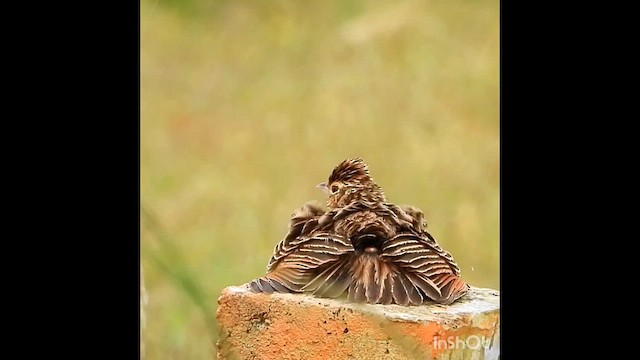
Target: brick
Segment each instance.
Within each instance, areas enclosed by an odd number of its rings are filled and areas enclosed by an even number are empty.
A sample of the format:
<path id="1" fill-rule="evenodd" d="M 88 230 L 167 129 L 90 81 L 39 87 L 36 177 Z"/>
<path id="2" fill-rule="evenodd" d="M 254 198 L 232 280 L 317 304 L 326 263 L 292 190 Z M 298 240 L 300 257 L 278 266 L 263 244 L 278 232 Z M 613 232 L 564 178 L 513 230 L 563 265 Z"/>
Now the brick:
<path id="1" fill-rule="evenodd" d="M 218 300 L 219 305 L 217 316 L 220 334 L 217 346 L 217 356 L 218 360 L 253 359 L 467 359 L 499 359 L 499 290 L 472 287 L 468 294 L 451 305 L 428 304 L 416 306 L 354 304 L 343 300 L 325 299 L 303 294 L 258 294 L 250 292 L 246 285 L 226 287 Z"/>

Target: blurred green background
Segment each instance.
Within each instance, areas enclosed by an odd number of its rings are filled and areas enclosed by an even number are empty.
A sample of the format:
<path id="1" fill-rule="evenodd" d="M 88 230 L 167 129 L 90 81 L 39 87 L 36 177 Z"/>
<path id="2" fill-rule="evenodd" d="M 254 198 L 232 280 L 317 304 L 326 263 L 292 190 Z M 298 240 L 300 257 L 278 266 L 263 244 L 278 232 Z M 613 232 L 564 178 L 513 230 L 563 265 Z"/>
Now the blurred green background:
<path id="1" fill-rule="evenodd" d="M 369 164 L 373 178 L 382 186 L 391 202 L 413 204 L 425 211 L 431 231 L 460 264 L 463 278 L 473 285 L 499 289 L 499 1 L 285 1 L 141 0 L 141 197 L 142 204 L 141 257 L 147 298 L 142 339 L 145 359 L 199 359 L 215 357 L 217 297 L 225 286 L 241 284 L 263 274 L 274 245 L 285 235 L 290 213 L 308 200 L 325 201 L 322 193 L 313 186 L 326 179 L 335 165 L 347 157 L 360 156 Z"/>

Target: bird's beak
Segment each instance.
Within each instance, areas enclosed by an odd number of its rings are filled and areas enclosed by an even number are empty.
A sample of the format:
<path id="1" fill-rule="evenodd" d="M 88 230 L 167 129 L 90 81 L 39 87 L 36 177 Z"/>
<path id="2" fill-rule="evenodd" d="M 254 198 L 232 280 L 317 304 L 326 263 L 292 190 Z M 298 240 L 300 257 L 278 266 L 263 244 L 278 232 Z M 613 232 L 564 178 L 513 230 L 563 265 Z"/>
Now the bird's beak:
<path id="1" fill-rule="evenodd" d="M 329 190 L 326 182 L 319 183 L 316 187 L 322 190 L 324 193 L 329 194 Z"/>

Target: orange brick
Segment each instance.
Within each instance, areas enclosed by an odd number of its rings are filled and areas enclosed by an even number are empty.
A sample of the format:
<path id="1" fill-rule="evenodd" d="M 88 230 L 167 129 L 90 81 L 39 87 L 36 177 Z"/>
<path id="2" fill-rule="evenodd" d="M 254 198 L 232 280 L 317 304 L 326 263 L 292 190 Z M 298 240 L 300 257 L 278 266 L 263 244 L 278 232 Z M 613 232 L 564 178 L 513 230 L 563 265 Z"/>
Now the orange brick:
<path id="1" fill-rule="evenodd" d="M 354 304 L 339 300 L 318 298 L 310 295 L 292 294 L 256 294 L 249 291 L 245 285 L 225 288 L 218 300 L 219 306 L 217 316 L 220 332 L 217 358 L 221 360 L 250 359 L 341 359 L 456 359 L 497 359 L 499 354 L 499 291 L 472 287 L 469 293 L 452 305 L 431 304 L 418 306 Z"/>

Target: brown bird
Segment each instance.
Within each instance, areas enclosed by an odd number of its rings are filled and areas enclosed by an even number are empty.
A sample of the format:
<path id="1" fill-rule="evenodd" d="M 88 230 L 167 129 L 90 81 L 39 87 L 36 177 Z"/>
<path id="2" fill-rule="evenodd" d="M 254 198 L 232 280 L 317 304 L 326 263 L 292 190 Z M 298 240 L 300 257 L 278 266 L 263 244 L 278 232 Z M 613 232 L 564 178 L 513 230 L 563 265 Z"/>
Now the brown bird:
<path id="1" fill-rule="evenodd" d="M 367 165 L 360 158 L 346 160 L 336 166 L 326 182 L 318 185 L 328 196 L 326 212 L 322 207 L 309 202 L 292 215 L 287 236 L 278 243 L 268 264 L 266 275 L 250 282 L 249 287 L 256 292 L 311 293 L 317 296 L 333 298 L 344 297 L 351 301 L 378 304 L 418 305 L 430 300 L 441 304 L 450 304 L 465 294 L 470 287 L 460 278 L 459 267 L 449 253 L 440 247 L 434 237 L 427 232 L 423 212 L 414 206 L 399 206 L 388 202 L 381 187 L 372 180 Z"/>

